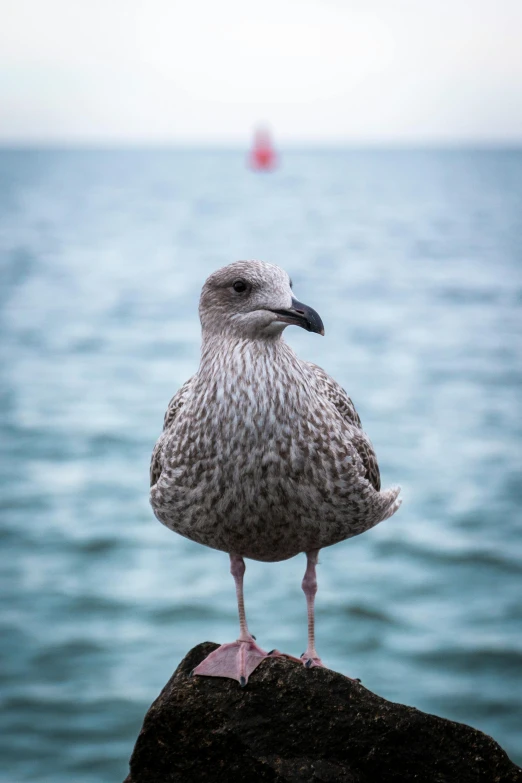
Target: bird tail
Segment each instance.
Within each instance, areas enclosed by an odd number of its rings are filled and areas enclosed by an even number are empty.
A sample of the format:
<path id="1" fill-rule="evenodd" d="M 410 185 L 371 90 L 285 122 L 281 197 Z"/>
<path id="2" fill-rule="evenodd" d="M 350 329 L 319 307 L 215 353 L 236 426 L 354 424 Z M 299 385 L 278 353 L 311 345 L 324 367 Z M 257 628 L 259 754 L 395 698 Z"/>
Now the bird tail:
<path id="1" fill-rule="evenodd" d="M 398 510 L 402 503 L 402 498 L 398 497 L 401 490 L 400 485 L 380 492 L 380 496 L 382 503 L 382 515 L 379 521 L 383 521 L 389 518 Z"/>

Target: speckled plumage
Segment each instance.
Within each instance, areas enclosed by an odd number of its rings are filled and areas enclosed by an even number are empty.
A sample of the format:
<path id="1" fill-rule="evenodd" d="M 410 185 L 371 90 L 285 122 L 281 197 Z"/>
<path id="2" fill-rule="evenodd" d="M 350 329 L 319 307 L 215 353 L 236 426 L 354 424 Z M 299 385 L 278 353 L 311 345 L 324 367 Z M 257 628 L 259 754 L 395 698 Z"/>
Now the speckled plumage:
<path id="1" fill-rule="evenodd" d="M 151 504 L 158 519 L 171 529 L 196 542 L 243 557 L 264 561 L 277 561 L 322 548 L 364 532 L 395 513 L 400 504 L 398 488 L 381 491 L 379 469 L 371 443 L 361 427 L 360 419 L 348 394 L 322 369 L 298 358 L 281 334 L 287 324 L 276 315 L 292 305 L 292 292 L 286 272 L 272 265 L 252 261 L 234 263 L 211 275 L 204 286 L 199 309 L 204 333 L 199 371 L 187 381 L 169 403 L 162 433 L 154 449 L 151 466 Z M 239 278 L 247 282 L 250 290 L 236 294 L 232 284 Z"/>

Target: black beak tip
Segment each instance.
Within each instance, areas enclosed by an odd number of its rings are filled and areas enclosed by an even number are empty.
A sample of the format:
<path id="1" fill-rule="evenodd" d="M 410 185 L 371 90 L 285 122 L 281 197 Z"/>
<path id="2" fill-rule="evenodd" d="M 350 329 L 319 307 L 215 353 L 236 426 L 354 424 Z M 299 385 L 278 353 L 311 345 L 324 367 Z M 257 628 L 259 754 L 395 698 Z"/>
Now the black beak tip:
<path id="1" fill-rule="evenodd" d="M 293 298 L 291 308 L 287 309 L 275 310 L 271 311 L 283 318 L 280 319 L 283 323 L 294 324 L 299 326 L 310 332 L 317 333 L 323 336 L 325 334 L 323 322 L 318 313 L 312 308 L 294 299 Z"/>
<path id="2" fill-rule="evenodd" d="M 318 313 L 311 307 L 293 299 L 292 304 L 293 310 L 301 316 L 302 320 L 302 324 L 308 331 L 319 334 L 324 337 L 325 332 L 322 320 Z"/>
<path id="3" fill-rule="evenodd" d="M 324 326 L 322 321 L 318 314 L 314 312 L 314 317 L 311 322 L 311 326 L 310 331 L 318 334 L 324 337 L 325 333 Z"/>
<path id="4" fill-rule="evenodd" d="M 312 333 L 316 333 L 322 336 L 324 336 L 325 335 L 324 326 L 321 325 L 321 326 L 313 324 L 309 322 L 308 322 L 306 326 L 307 330 L 308 331 Z"/>

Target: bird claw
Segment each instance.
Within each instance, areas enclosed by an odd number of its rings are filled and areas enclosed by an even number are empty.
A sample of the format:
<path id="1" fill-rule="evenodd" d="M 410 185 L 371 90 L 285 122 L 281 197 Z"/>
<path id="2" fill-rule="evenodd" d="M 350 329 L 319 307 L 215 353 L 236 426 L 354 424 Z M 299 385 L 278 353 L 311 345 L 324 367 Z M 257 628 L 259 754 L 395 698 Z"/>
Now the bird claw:
<path id="1" fill-rule="evenodd" d="M 305 668 L 309 669 L 315 667 L 326 668 L 319 657 L 315 656 L 311 656 L 307 653 L 303 653 L 301 657 L 301 661 L 305 667 Z"/>

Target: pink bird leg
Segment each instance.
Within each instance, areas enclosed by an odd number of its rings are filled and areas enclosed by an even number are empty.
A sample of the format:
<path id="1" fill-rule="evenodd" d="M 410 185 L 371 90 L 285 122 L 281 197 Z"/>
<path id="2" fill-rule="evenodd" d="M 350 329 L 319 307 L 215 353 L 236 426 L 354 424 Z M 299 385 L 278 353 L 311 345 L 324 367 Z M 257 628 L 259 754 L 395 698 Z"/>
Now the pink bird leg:
<path id="1" fill-rule="evenodd" d="M 307 553 L 307 565 L 304 577 L 302 583 L 302 588 L 305 594 L 307 604 L 308 626 L 308 645 L 306 650 L 301 657 L 303 663 L 306 668 L 310 668 L 314 666 L 325 667 L 317 653 L 315 647 L 315 623 L 314 610 L 315 596 L 317 592 L 316 565 L 318 560 L 319 550 L 315 550 Z"/>
<path id="2" fill-rule="evenodd" d="M 268 653 L 258 646 L 248 629 L 244 605 L 243 586 L 243 579 L 245 571 L 245 564 L 242 557 L 230 554 L 232 576 L 235 581 L 240 627 L 239 637 L 235 642 L 224 644 L 207 656 L 193 671 L 193 675 L 225 677 L 237 680 L 242 687 L 246 685 L 251 674 L 266 657 L 277 657 L 281 655 L 277 650 Z"/>

